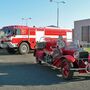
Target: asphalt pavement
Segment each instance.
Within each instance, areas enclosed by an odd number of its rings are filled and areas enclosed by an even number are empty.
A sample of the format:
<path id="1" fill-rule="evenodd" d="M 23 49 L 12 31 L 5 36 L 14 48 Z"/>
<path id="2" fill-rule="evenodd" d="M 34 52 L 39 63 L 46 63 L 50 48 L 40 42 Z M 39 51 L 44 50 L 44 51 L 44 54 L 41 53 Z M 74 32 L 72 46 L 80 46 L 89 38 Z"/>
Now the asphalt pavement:
<path id="1" fill-rule="evenodd" d="M 69 81 L 63 80 L 61 74 L 59 70 L 55 70 L 51 67 L 50 67 L 45 64 L 42 65 L 36 64 L 35 59 L 36 58 L 34 58 L 32 53 L 26 55 L 22 55 L 16 54 L 12 55 L 8 54 L 6 50 L 0 49 L 0 90 L 89 90 L 90 88 L 90 74 L 86 75 L 88 74 L 78 75 L 76 72 L 72 80 Z"/>

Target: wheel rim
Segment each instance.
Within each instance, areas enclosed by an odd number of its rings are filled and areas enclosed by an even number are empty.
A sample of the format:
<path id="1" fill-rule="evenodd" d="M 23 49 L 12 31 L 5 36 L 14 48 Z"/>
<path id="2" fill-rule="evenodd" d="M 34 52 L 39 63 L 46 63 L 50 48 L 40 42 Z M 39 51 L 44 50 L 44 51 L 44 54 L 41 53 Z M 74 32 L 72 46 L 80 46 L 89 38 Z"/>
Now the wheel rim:
<path id="1" fill-rule="evenodd" d="M 21 47 L 21 51 L 24 53 L 26 53 L 28 49 L 26 45 L 24 45 Z"/>
<path id="2" fill-rule="evenodd" d="M 65 78 L 67 78 L 69 75 L 70 69 L 69 68 L 69 64 L 66 62 L 64 62 L 62 70 L 62 72 Z"/>

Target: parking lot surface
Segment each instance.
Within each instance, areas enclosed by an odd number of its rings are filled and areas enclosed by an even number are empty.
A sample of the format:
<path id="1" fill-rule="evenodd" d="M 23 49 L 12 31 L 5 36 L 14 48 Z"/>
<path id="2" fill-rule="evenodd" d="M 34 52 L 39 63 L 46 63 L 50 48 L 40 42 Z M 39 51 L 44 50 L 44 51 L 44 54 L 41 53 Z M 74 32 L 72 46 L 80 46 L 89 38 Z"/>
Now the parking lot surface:
<path id="1" fill-rule="evenodd" d="M 75 75 L 72 80 L 68 81 L 63 80 L 59 71 L 58 70 L 54 70 L 54 69 L 50 67 L 45 65 L 45 64 L 42 65 L 36 64 L 35 59 L 36 58 L 34 58 L 32 53 L 27 55 L 21 55 L 17 54 L 11 55 L 7 53 L 8 52 L 2 49 L 0 49 L 0 90 L 89 90 L 90 88 L 90 74 L 86 75 L 88 74 L 78 75 L 76 72 Z"/>

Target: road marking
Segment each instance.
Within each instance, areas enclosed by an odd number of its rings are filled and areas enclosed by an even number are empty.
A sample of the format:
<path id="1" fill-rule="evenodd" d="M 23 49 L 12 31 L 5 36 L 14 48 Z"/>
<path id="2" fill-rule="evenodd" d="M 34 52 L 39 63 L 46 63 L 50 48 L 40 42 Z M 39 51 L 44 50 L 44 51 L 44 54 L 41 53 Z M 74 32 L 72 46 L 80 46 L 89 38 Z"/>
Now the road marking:
<path id="1" fill-rule="evenodd" d="M 0 75 L 8 75 L 8 73 L 0 73 Z"/>

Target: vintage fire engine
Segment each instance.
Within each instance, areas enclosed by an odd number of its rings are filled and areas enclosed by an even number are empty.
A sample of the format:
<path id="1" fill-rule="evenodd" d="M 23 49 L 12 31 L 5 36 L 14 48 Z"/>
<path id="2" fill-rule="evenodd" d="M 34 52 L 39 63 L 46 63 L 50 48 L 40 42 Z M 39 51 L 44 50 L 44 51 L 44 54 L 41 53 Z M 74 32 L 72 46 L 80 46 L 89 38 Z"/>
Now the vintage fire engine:
<path id="1" fill-rule="evenodd" d="M 3 31 L 5 35 L 2 35 L 4 36 L 0 39 L 1 43 L 0 45 L 2 48 L 6 48 L 9 53 L 11 54 L 17 52 L 15 51 L 19 51 L 20 54 L 24 54 L 29 53 L 30 50 L 35 48 L 37 40 L 38 42 L 40 38 L 45 36 L 46 37 L 50 37 L 54 39 L 58 37 L 58 35 L 64 36 L 62 37 L 65 39 L 71 41 L 72 39 L 72 30 L 70 29 L 63 29 L 51 27 L 45 27 L 41 28 L 33 27 L 21 26 L 15 25 L 17 26 L 7 26 L 2 28 L 2 32 Z"/>
<path id="2" fill-rule="evenodd" d="M 34 55 L 36 58 L 36 62 L 40 64 L 43 62 L 44 62 L 53 67 L 59 69 L 60 73 L 61 73 L 63 78 L 67 80 L 73 79 L 72 78 L 75 71 L 76 73 L 76 71 L 80 73 L 89 73 L 90 71 L 90 59 L 89 54 L 86 50 L 85 52 L 84 50 L 78 43 L 74 42 L 68 43 L 61 38 L 60 38 L 57 40 L 53 40 L 50 38 L 45 38 L 41 43 L 41 41 L 37 43 L 36 49 L 35 50 Z"/>

